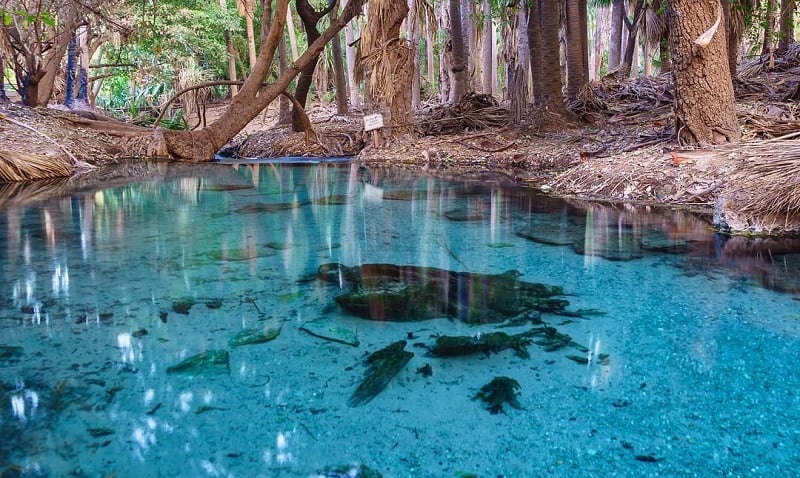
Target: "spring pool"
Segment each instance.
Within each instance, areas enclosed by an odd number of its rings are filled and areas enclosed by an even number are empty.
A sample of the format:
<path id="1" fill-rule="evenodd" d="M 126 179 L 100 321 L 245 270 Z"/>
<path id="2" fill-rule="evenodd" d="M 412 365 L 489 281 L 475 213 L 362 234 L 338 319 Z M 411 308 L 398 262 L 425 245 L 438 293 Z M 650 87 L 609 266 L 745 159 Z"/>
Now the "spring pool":
<path id="1" fill-rule="evenodd" d="M 702 218 L 676 211 L 564 201 L 502 184 L 408 176 L 398 171 L 365 169 L 353 164 L 284 165 L 270 164 L 186 166 L 161 164 L 147 177 L 115 186 L 64 188 L 58 195 L 32 184 L 0 198 L 0 472 L 4 476 L 448 477 L 595 476 L 793 476 L 800 467 L 800 243 L 715 236 Z"/>

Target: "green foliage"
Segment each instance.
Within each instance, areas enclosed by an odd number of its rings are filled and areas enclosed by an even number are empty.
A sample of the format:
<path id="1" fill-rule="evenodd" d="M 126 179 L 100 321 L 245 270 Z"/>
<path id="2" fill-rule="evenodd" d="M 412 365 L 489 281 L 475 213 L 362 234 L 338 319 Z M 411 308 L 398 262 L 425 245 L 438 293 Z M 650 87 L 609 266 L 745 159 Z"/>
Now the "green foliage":
<path id="1" fill-rule="evenodd" d="M 159 0 L 155 5 L 137 0 L 129 0 L 124 3 L 124 13 L 119 14 L 129 22 L 132 34 L 121 44 L 106 43 L 100 50 L 101 63 L 134 63 L 135 69 L 113 69 L 110 77 L 105 79 L 96 102 L 119 116 L 142 123 L 153 120 L 151 112 L 181 88 L 204 81 L 226 78 L 228 56 L 225 35 L 229 31 L 233 38 L 242 43 L 236 46 L 238 51 L 245 51 L 243 18 L 239 17 L 234 2 L 230 0 L 224 11 L 216 1 L 198 0 Z M 186 126 L 185 115 L 181 112 L 169 115 L 162 122 L 165 127 L 181 128 Z M 228 94 L 228 88 L 214 89 L 215 96 Z"/>

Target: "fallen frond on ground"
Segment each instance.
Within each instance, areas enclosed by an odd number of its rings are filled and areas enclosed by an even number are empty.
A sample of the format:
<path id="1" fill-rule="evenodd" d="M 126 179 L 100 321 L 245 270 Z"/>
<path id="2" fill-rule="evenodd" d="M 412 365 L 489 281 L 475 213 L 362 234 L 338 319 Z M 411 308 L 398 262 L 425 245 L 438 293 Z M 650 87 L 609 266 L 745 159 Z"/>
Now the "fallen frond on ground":
<path id="1" fill-rule="evenodd" d="M 787 139 L 746 143 L 735 149 L 730 146 L 721 149 L 721 153 L 728 149 L 728 155 L 737 160 L 737 167 L 729 176 L 724 190 L 722 194 L 724 219 L 726 226 L 741 231 L 748 231 L 760 233 L 800 233 L 800 139 Z"/>
<path id="2" fill-rule="evenodd" d="M 0 182 L 12 182 L 43 179 L 70 176 L 75 172 L 72 165 L 71 161 L 43 155 L 19 152 L 5 151 L 0 151 Z"/>
<path id="3" fill-rule="evenodd" d="M 489 128 L 497 128 L 509 124 L 510 114 L 507 108 L 501 106 L 492 95 L 468 93 L 457 104 L 434 108 L 431 112 L 416 118 L 415 131 L 422 136 L 427 136 L 453 134 L 469 131 L 474 131 Z"/>

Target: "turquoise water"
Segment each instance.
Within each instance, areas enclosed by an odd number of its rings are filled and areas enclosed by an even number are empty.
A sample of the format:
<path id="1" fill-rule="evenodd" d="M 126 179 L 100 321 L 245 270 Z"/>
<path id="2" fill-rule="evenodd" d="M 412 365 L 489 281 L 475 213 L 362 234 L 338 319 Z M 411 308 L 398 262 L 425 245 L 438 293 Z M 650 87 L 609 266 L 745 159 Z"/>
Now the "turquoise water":
<path id="1" fill-rule="evenodd" d="M 531 191 L 474 182 L 455 182 L 345 165 L 158 166 L 156 177 L 108 188 L 73 188 L 68 195 L 49 196 L 32 185 L 0 200 L 0 473 L 10 476 L 253 476 L 276 477 L 343 476 L 360 464 L 386 477 L 657 476 L 796 476 L 800 465 L 800 246 L 794 242 L 715 237 L 700 217 L 633 206 L 606 207 L 542 197 Z M 352 399 L 370 370 L 366 357 L 402 339 L 414 357 L 401 359 L 385 387 L 367 401 Z M 462 336 L 476 343 L 498 330 L 523 341 L 521 348 L 493 347 L 454 357 L 430 356 L 438 336 Z M 559 310 L 507 310 L 533 282 L 564 288 L 553 298 L 569 302 Z M 380 295 L 360 315 L 342 305 L 355 279 L 374 294 L 402 294 L 393 302 Z M 516 395 L 492 405 L 475 398 L 497 376 L 517 382 Z M 178 364 L 204 352 L 214 362 L 188 370 Z M 458 293 L 436 294 L 428 286 L 443 277 Z M 555 345 L 541 334 L 547 326 L 568 337 Z M 371 264 L 385 264 L 386 276 L 370 276 Z M 243 332 L 264 342 L 237 346 Z M 414 272 L 425 279 L 411 286 L 401 281 Z M 427 300 L 438 300 L 438 309 L 422 313 Z M 316 274 L 322 264 L 335 272 L 322 278 Z M 415 321 L 398 320 L 415 312 Z"/>

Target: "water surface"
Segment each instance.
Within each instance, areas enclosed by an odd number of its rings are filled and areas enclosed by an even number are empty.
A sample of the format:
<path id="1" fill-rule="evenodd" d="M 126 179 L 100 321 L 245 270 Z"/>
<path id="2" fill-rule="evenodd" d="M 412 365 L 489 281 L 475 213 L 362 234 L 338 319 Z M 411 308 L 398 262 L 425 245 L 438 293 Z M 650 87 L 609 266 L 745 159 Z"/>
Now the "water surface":
<path id="1" fill-rule="evenodd" d="M 716 237 L 702 218 L 674 211 L 562 201 L 498 184 L 436 179 L 349 165 L 208 165 L 192 167 L 160 164 L 144 180 L 101 187 L 58 184 L 15 186 L 0 199 L 0 469 L 14 476 L 328 476 L 361 465 L 387 476 L 790 476 L 800 469 L 800 373 L 800 246 L 795 242 Z M 568 338 L 559 345 L 533 334 L 519 349 L 499 347 L 457 357 L 429 356 L 438 336 L 460 336 L 477 340 L 499 331 L 511 336 L 547 327 Z M 412 356 L 377 395 L 364 402 L 352 398 L 370 369 L 366 356 L 402 339 Z M 559 310 L 510 310 L 523 283 L 563 288 L 554 298 L 569 304 Z M 358 270 L 373 296 L 361 315 L 344 309 L 341 298 L 354 286 L 345 273 L 317 276 L 319 267 Z M 475 396 L 496 377 L 508 377 L 520 385 L 515 402 L 492 407 Z M 217 362 L 185 371 L 181 362 L 204 352 Z M 426 300 L 439 300 L 431 319 L 404 304 L 426 306 Z M 374 263 L 396 275 L 365 279 Z M 447 277 L 448 291 L 428 289 L 435 277 Z M 426 278 L 409 294 L 409 270 Z M 262 342 L 239 346 L 254 337 Z"/>

